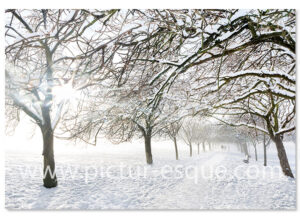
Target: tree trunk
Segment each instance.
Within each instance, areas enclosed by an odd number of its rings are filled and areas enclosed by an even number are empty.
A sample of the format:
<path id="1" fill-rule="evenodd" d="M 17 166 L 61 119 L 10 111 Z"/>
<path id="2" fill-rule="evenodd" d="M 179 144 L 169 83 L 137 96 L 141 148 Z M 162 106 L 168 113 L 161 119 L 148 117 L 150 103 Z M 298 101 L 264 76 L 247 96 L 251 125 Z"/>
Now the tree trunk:
<path id="1" fill-rule="evenodd" d="M 202 145 L 203 152 L 205 152 L 205 142 L 203 142 Z"/>
<path id="2" fill-rule="evenodd" d="M 190 152 L 190 157 L 192 157 L 192 143 L 190 143 L 189 146 L 190 150 L 189 148 Z"/>
<path id="3" fill-rule="evenodd" d="M 242 153 L 243 153 L 243 149 L 241 144 L 239 142 L 238 147 L 239 151 Z"/>
<path id="4" fill-rule="evenodd" d="M 257 161 L 258 160 L 257 153 L 257 149 L 256 144 L 254 144 L 255 156 L 255 160 Z"/>
<path id="5" fill-rule="evenodd" d="M 263 143 L 264 157 L 264 166 L 267 166 L 267 158 L 266 147 L 267 145 L 266 144 L 266 140 L 265 133 L 263 139 Z"/>
<path id="6" fill-rule="evenodd" d="M 145 148 L 146 160 L 147 164 L 152 164 L 153 162 L 152 158 L 151 143 L 151 132 L 152 131 L 148 132 L 144 135 L 145 143 Z"/>
<path id="7" fill-rule="evenodd" d="M 197 143 L 198 155 L 200 154 L 200 143 Z"/>
<path id="8" fill-rule="evenodd" d="M 176 136 L 174 139 L 175 152 L 176 156 L 176 160 L 178 160 L 179 159 L 178 154 L 178 150 Z"/>
<path id="9" fill-rule="evenodd" d="M 280 165 L 284 174 L 284 175 L 288 176 L 292 178 L 294 178 L 294 177 L 289 164 L 285 149 L 280 135 L 275 135 L 272 139 L 275 143 L 276 144 L 277 152 L 280 163 Z"/>
<path id="10" fill-rule="evenodd" d="M 51 127 L 50 128 L 46 128 L 42 130 L 43 140 L 43 154 L 44 158 L 43 177 L 43 182 L 45 187 L 48 188 L 56 187 L 57 185 L 57 179 L 55 169 L 54 153 L 53 144 L 54 139 L 53 134 Z"/>
<path id="11" fill-rule="evenodd" d="M 243 143 L 242 145 L 243 147 L 243 151 L 246 156 L 249 156 L 248 148 L 247 143 Z"/>

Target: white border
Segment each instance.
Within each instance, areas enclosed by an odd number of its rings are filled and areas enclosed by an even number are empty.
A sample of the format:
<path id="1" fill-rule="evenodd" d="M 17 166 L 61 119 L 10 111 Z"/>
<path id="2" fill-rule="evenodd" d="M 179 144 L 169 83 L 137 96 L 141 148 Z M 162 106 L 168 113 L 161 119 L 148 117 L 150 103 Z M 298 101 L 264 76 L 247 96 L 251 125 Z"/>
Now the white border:
<path id="1" fill-rule="evenodd" d="M 186 8 L 201 8 L 199 9 L 208 8 L 217 8 L 222 9 L 227 8 L 296 8 L 297 6 L 296 0 L 283 0 L 279 1 L 269 0 L 251 0 L 247 1 L 237 0 L 213 0 L 209 1 L 183 0 L 151 0 L 147 1 L 137 0 L 112 0 L 106 1 L 96 0 L 72 1 L 64 0 L 66 1 L 58 0 L 45 1 L 37 0 L 10 0 L 1 2 L 1 8 L 29 8 L 27 9 L 36 8 L 101 8 L 105 9 L 110 8 L 138 8 L 142 9 L 151 8 L 175 8 L 179 9 Z"/>
<path id="2" fill-rule="evenodd" d="M 11 8 L 101 8 L 105 9 L 110 8 L 191 8 L 300 8 L 295 0 L 268 1 L 260 0 L 250 0 L 246 1 L 238 0 L 212 0 L 208 1 L 204 0 L 172 0 L 150 0 L 146 1 L 140 0 L 111 0 L 107 1 L 99 0 L 83 0 L 79 1 L 53 0 L 48 1 L 36 0 L 25 0 L 21 1 L 11 0 L 1 1 L 0 36 L 1 46 L 0 65 L 1 69 L 0 78 L 1 89 L 0 94 L 0 139 L 3 145 L 4 123 L 4 9 Z M 204 216 L 228 218 L 255 217 L 269 216 L 273 218 L 278 218 L 284 216 L 295 217 L 299 217 L 299 211 L 262 211 L 201 211 L 62 211 L 49 212 L 39 211 L 9 211 L 4 208 L 5 204 L 4 181 L 4 145 L 0 150 L 0 216 L 9 218 L 18 216 L 34 218 L 44 218 L 53 217 L 55 212 L 55 217 L 63 217 L 71 215 L 75 217 L 89 216 L 90 217 L 122 217 L 126 216 L 131 217 L 156 218 L 160 216 L 165 217 L 195 218 L 200 216 Z M 297 24 L 299 21 L 299 15 L 297 12 Z M 299 91 L 299 80 L 296 87 Z M 297 51 L 299 52 L 299 46 L 297 42 Z M 299 155 L 299 149 L 297 149 L 297 158 Z M 299 36 L 297 33 L 297 41 L 299 42 Z M 299 129 L 297 129 L 297 134 L 299 137 Z M 297 66 L 300 64 L 297 60 Z M 298 103 L 297 108 L 300 108 Z"/>

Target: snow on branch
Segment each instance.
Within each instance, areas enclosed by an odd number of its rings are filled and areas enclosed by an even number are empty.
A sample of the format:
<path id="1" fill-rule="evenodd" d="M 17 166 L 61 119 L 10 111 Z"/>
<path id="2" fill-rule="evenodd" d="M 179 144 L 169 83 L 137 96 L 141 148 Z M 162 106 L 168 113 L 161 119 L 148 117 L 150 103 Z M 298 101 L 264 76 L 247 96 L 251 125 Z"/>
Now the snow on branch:
<path id="1" fill-rule="evenodd" d="M 276 134 L 281 135 L 295 130 L 296 128 L 297 127 L 293 126 L 292 127 L 281 129 L 277 132 L 276 133 Z"/>
<path id="2" fill-rule="evenodd" d="M 246 127 L 258 130 L 268 135 L 270 133 L 265 129 L 256 125 L 254 125 L 247 123 L 242 122 L 238 123 L 233 123 L 226 121 L 223 120 L 214 116 L 211 117 L 227 125 L 235 127 Z"/>
<path id="3" fill-rule="evenodd" d="M 244 70 L 246 71 L 241 71 L 233 73 L 232 73 L 222 76 L 222 79 L 226 80 L 230 80 L 242 77 L 249 76 L 255 76 L 265 78 L 281 78 L 292 84 L 296 84 L 296 79 L 295 77 L 288 74 L 287 73 L 270 71 L 264 70 Z"/>
<path id="4" fill-rule="evenodd" d="M 19 99 L 21 98 L 15 94 L 10 94 L 11 98 L 12 97 L 14 104 L 22 109 L 25 113 L 36 121 L 38 125 L 42 125 L 43 124 L 43 120 L 41 116 L 33 111 L 32 109 Z"/>
<path id="5" fill-rule="evenodd" d="M 61 117 L 62 110 L 65 102 L 65 100 L 63 100 L 59 103 L 58 108 L 56 112 L 56 114 L 54 118 L 51 122 L 51 127 L 53 131 L 56 127 Z"/>

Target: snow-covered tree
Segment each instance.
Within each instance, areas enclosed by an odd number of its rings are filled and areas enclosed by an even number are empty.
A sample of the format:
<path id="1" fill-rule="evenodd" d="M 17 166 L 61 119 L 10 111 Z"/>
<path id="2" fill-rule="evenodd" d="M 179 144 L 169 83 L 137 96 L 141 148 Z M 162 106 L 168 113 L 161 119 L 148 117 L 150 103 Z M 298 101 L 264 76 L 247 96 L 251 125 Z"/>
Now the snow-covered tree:
<path id="1" fill-rule="evenodd" d="M 179 120 L 188 113 L 186 109 L 187 101 L 184 97 L 184 93 L 180 92 L 180 87 L 173 86 L 169 93 L 178 93 L 175 96 L 166 94 L 153 104 L 151 97 L 156 90 L 155 85 L 150 85 L 147 79 L 143 78 L 144 76 L 148 77 L 150 75 L 138 76 L 138 74 L 134 74 L 135 78 L 130 80 L 132 82 L 127 82 L 123 89 L 119 93 L 119 99 L 109 111 L 109 117 L 112 118 L 108 124 L 109 128 L 108 131 L 108 135 L 115 140 L 117 139 L 126 140 L 134 136 L 136 131 L 138 131 L 145 141 L 146 162 L 151 165 L 153 161 L 151 147 L 151 140 L 154 135 L 161 133 L 162 130 L 171 124 Z M 140 79 L 136 78 L 136 77 L 140 77 Z M 125 87 L 129 87 L 126 90 Z"/>
<path id="2" fill-rule="evenodd" d="M 70 103 L 70 100 L 75 98 L 79 94 L 75 91 L 82 89 L 87 86 L 93 81 L 100 80 L 106 73 L 106 67 L 111 62 L 113 53 L 115 49 L 113 43 L 121 38 L 122 35 L 113 33 L 119 30 L 108 25 L 109 19 L 117 13 L 117 10 L 106 10 L 102 11 L 94 10 L 20 10 L 8 9 L 6 12 L 6 30 L 5 34 L 6 44 L 5 48 L 6 62 L 5 72 L 6 78 L 6 87 L 7 111 L 17 112 L 11 108 L 20 109 L 25 113 L 40 127 L 43 137 L 44 175 L 44 186 L 48 188 L 55 187 L 57 183 L 55 168 L 53 140 L 54 142 L 54 132 L 64 111 L 64 107 Z M 110 32 L 110 35 L 105 35 L 104 32 Z M 93 28 L 97 24 L 98 28 Z"/>
<path id="3" fill-rule="evenodd" d="M 198 79 L 194 80 L 201 84 L 194 88 L 195 92 L 202 92 L 202 98 L 199 99 L 199 106 L 196 111 L 209 114 L 225 122 L 230 125 L 243 126 L 261 131 L 269 136 L 275 142 L 277 149 L 281 167 L 284 174 L 288 176 L 293 177 L 282 141 L 284 134 L 291 132 L 295 130 L 295 59 L 295 10 L 251 10 L 249 11 L 236 11 L 225 19 L 223 18 L 217 22 L 216 27 L 207 39 L 210 46 L 204 53 L 200 53 L 203 57 L 191 64 L 191 66 L 204 66 L 209 67 L 209 72 L 198 75 Z M 231 123 L 226 121 L 231 116 L 239 117 L 239 122 Z M 229 12 L 225 12 L 224 16 L 228 15 Z M 263 120 L 257 123 L 258 118 Z M 186 69 L 186 73 L 190 72 Z M 220 119 L 221 115 L 225 115 Z"/>
<path id="4" fill-rule="evenodd" d="M 295 76 L 296 72 L 295 41 L 295 10 L 152 10 L 7 10 L 6 29 L 6 81 L 7 111 L 13 112 L 7 119 L 19 118 L 16 108 L 21 109 L 34 120 L 41 129 L 44 137 L 44 149 L 45 167 L 50 166 L 50 170 L 54 172 L 53 133 L 67 107 L 69 113 L 63 116 L 62 130 L 69 137 L 96 144 L 97 135 L 101 132 L 114 141 L 118 142 L 130 139 L 138 132 L 144 138 L 147 163 L 152 164 L 151 137 L 171 124 L 188 115 L 212 116 L 227 125 L 242 126 L 260 131 L 267 135 L 275 142 L 281 166 L 284 174 L 293 177 L 286 155 L 282 140 L 284 135 L 295 130 Z M 193 136 L 188 143 L 192 151 L 192 145 L 198 136 L 197 141 L 205 140 L 211 143 L 214 136 L 208 136 L 207 132 L 211 132 L 203 124 L 203 129 L 198 131 L 197 137 Z M 47 173 L 45 183 L 47 187 L 56 186 L 56 179 L 51 179 Z M 80 96 L 76 107 L 70 105 L 70 96 Z M 182 131 L 190 127 L 183 124 Z M 79 95 L 74 90 L 81 90 Z"/>
<path id="5" fill-rule="evenodd" d="M 178 160 L 179 159 L 177 139 L 179 134 L 179 132 L 182 127 L 182 123 L 181 119 L 180 119 L 176 121 L 171 123 L 164 128 L 163 130 L 169 137 L 173 142 L 174 144 L 176 160 Z"/>

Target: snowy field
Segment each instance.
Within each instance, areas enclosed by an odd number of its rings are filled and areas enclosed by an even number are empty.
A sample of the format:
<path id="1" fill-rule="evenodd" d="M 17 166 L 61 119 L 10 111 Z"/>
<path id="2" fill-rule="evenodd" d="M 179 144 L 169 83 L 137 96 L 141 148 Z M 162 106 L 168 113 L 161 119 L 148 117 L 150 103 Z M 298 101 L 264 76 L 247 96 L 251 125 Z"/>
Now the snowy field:
<path id="1" fill-rule="evenodd" d="M 169 141 L 153 141 L 153 151 L 154 163 L 152 167 L 145 164 L 143 141 L 138 140 L 133 143 L 126 143 L 118 145 L 100 142 L 98 147 L 65 145 L 61 142 L 56 141 L 56 163 L 58 180 L 59 184 L 57 188 L 47 189 L 42 186 L 41 168 L 42 164 L 41 148 L 35 139 L 25 140 L 22 147 L 14 145 L 15 138 L 7 138 L 6 143 L 6 208 L 11 209 L 296 209 L 296 184 L 294 180 L 283 177 L 280 171 L 276 171 L 272 168 L 265 169 L 262 165 L 262 151 L 259 150 L 259 161 L 255 162 L 253 155 L 253 150 L 250 150 L 252 157 L 249 165 L 242 163 L 243 155 L 231 146 L 229 151 L 222 151 L 208 152 L 197 154 L 195 146 L 193 158 L 188 157 L 188 148 L 181 142 L 179 146 L 180 161 L 176 161 L 173 148 L 173 144 Z M 273 143 L 268 150 L 268 165 L 273 166 L 279 166 Z M 291 166 L 295 174 L 294 143 L 286 143 Z M 183 172 L 187 172 L 183 177 Z"/>

